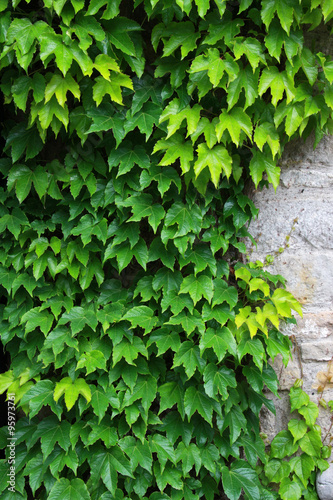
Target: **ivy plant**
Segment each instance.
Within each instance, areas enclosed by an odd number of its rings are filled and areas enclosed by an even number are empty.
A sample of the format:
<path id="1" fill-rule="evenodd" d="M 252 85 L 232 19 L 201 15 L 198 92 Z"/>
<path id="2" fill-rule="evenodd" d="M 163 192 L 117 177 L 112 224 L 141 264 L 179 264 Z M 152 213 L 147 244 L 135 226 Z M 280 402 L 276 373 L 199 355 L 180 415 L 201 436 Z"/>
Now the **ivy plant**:
<path id="1" fill-rule="evenodd" d="M 260 434 L 259 413 L 264 404 L 273 412 L 275 407 L 263 392 L 264 386 L 277 393 L 277 377 L 267 360 L 281 354 L 287 364 L 291 342 L 280 331 L 280 325 L 293 319 L 292 310 L 301 314 L 300 305 L 284 287 L 284 278 L 270 274 L 260 263 L 244 265 L 249 222 L 258 212 L 246 193 L 246 183 L 279 185 L 279 159 L 287 142 L 314 132 L 316 145 L 332 128 L 333 90 L 333 62 L 329 56 L 304 43 L 305 33 L 325 23 L 329 34 L 333 12 L 331 0 L 113 0 L 0 0 L 0 87 L 3 97 L 0 205 L 0 329 L 2 345 L 10 357 L 10 365 L 0 377 L 0 390 L 14 395 L 17 408 L 16 439 L 15 494 L 8 489 L 6 460 L 1 461 L 0 491 L 2 499 L 153 500 L 238 499 L 243 491 L 244 498 L 270 500 L 276 496 L 256 472 L 257 459 L 268 461 Z M 6 426 L 0 434 L 4 446 L 8 437 Z"/>
<path id="2" fill-rule="evenodd" d="M 301 388 L 302 381 L 298 379 L 290 391 L 290 398 L 291 412 L 296 416 L 288 421 L 288 429 L 279 432 L 271 442 L 269 452 L 266 456 L 266 464 L 258 467 L 258 471 L 264 485 L 270 484 L 271 491 L 276 490 L 274 498 L 285 500 L 317 500 L 318 498 L 315 488 L 317 470 L 325 471 L 329 466 L 327 460 L 331 454 L 331 446 L 323 446 L 321 435 L 321 428 L 316 423 L 319 412 L 318 407 Z"/>

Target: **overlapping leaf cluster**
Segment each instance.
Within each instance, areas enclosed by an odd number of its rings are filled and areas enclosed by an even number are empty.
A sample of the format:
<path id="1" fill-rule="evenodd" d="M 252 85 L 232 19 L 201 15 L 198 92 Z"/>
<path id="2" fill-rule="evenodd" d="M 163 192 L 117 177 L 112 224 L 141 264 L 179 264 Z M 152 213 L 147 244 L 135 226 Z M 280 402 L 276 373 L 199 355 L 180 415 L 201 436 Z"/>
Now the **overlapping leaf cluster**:
<path id="1" fill-rule="evenodd" d="M 280 431 L 274 438 L 271 444 L 267 462 L 262 469 L 261 474 L 264 484 L 271 484 L 272 489 L 276 490 L 275 497 L 284 500 L 292 500 L 302 498 L 306 500 L 314 500 L 318 498 L 315 488 L 316 476 L 316 470 L 325 470 L 330 466 L 326 460 L 331 454 L 331 446 L 323 446 L 321 436 L 321 429 L 316 423 L 319 412 L 318 407 L 301 388 L 298 380 L 290 391 L 291 412 L 298 412 L 297 418 L 290 419 L 287 430 Z"/>
<path id="2" fill-rule="evenodd" d="M 258 212 L 243 190 L 249 175 L 257 186 L 265 176 L 276 187 L 280 176 L 277 161 L 287 140 L 315 130 L 317 142 L 331 128 L 333 64 L 329 57 L 304 47 L 304 31 L 332 18 L 333 8 L 328 0 L 244 0 L 240 2 L 220 0 L 135 0 L 48 0 L 40 1 L 0 0 L 0 74 L 6 120 L 2 122 L 3 151 L 1 159 L 0 226 L 1 340 L 11 359 L 10 369 L 0 377 L 2 391 L 15 392 L 16 402 L 26 415 L 17 422 L 16 494 L 7 491 L 6 462 L 1 462 L 1 498 L 75 499 L 189 499 L 239 498 L 242 488 L 246 498 L 276 498 L 259 480 L 255 470 L 257 459 L 266 460 L 259 432 L 259 412 L 263 404 L 273 411 L 273 404 L 263 394 L 264 385 L 276 393 L 277 377 L 266 361 L 280 353 L 288 362 L 289 342 L 279 331 L 279 321 L 292 319 L 291 309 L 301 312 L 297 301 L 283 287 L 283 278 L 271 275 L 259 265 L 237 263 L 249 222 Z"/>

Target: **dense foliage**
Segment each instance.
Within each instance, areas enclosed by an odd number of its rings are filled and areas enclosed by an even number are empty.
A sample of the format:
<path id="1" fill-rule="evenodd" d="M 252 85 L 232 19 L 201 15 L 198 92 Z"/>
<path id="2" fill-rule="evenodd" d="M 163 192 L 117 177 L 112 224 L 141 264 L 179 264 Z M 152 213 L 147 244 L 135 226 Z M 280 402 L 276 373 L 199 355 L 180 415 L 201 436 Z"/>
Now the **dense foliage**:
<path id="1" fill-rule="evenodd" d="M 330 57 L 304 46 L 304 32 L 333 17 L 332 0 L 194 0 L 25 0 L 0 0 L 0 85 L 3 95 L 0 218 L 1 341 L 11 359 L 10 367 L 0 378 L 1 391 L 13 394 L 21 414 L 16 425 L 16 494 L 8 491 L 6 460 L 1 462 L 0 492 L 2 500 L 22 498 L 76 500 L 147 499 L 151 500 L 238 499 L 242 490 L 247 500 L 281 498 L 267 483 L 274 478 L 272 460 L 264 467 L 268 480 L 260 480 L 256 470 L 257 459 L 268 462 L 259 430 L 259 413 L 263 404 L 274 412 L 274 407 L 262 390 L 277 391 L 277 377 L 267 361 L 280 353 L 288 362 L 290 341 L 279 332 L 280 321 L 292 321 L 292 309 L 301 313 L 299 304 L 285 289 L 282 276 L 273 276 L 259 264 L 246 264 L 240 259 L 249 222 L 258 212 L 244 191 L 249 176 L 257 186 L 266 179 L 276 187 L 279 181 L 278 160 L 287 141 L 315 130 L 316 142 L 332 128 L 333 90 L 333 63 Z M 293 494 L 282 498 L 297 499 L 308 493 L 300 467 L 295 465 L 293 474 L 299 478 Z M 6 444 L 7 428 L 3 428 L 0 441 Z"/>

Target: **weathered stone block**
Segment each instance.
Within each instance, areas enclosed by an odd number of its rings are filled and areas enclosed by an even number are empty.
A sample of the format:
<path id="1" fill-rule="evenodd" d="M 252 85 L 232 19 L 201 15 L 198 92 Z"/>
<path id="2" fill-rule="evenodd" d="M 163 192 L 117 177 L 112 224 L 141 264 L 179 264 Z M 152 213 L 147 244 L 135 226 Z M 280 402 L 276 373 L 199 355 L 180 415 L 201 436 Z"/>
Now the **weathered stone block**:
<path id="1" fill-rule="evenodd" d="M 330 467 L 325 471 L 317 475 L 316 486 L 317 492 L 320 500 L 333 500 L 333 464 L 330 464 Z"/>

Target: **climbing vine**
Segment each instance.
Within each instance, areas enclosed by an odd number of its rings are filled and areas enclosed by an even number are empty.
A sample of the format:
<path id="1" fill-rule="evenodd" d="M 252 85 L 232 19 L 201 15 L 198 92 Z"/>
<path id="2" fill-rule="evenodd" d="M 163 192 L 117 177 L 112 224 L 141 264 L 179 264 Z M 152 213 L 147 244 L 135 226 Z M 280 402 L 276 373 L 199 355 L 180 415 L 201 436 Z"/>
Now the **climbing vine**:
<path id="1" fill-rule="evenodd" d="M 242 263 L 249 223 L 258 211 L 244 189 L 250 178 L 257 187 L 268 182 L 277 188 L 280 171 L 278 161 L 288 140 L 315 133 L 315 144 L 333 128 L 333 60 L 304 42 L 305 33 L 325 23 L 330 30 L 333 8 L 331 0 L 134 0 L 0 0 L 0 88 L 3 95 L 0 206 L 0 324 L 1 342 L 11 361 L 0 378 L 0 390 L 16 403 L 14 486 L 8 482 L 8 460 L 1 460 L 0 490 L 2 499 L 153 500 L 238 499 L 243 491 L 246 499 L 280 498 L 267 484 L 273 477 L 259 428 L 259 413 L 263 405 L 274 412 L 274 405 L 263 392 L 264 386 L 277 393 L 277 377 L 267 360 L 281 354 L 287 364 L 291 341 L 278 330 L 283 322 L 293 321 L 292 311 L 302 312 L 299 304 L 284 287 L 284 278 L 270 274 L 260 263 Z M 294 466 L 298 495 L 305 495 L 307 482 Z M 264 465 L 266 477 L 256 474 L 258 456 Z M 7 442 L 8 427 L 1 429 L 0 438 L 4 446 Z"/>

